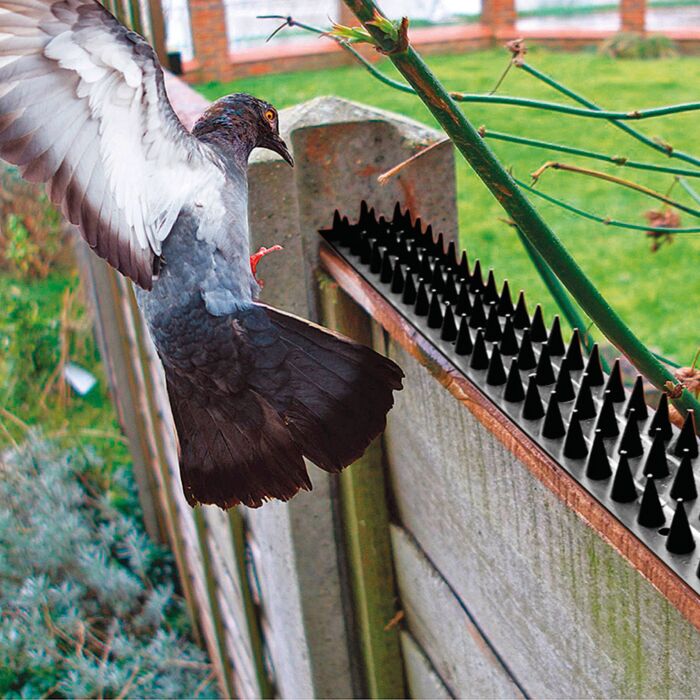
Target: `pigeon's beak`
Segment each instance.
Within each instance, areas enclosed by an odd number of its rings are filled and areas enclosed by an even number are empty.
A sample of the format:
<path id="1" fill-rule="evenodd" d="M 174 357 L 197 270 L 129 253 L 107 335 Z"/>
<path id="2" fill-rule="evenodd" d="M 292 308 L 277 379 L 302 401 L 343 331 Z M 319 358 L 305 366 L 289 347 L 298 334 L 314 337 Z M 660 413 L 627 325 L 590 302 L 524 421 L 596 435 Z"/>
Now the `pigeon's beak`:
<path id="1" fill-rule="evenodd" d="M 279 154 L 290 166 L 294 167 L 294 160 L 284 140 L 277 134 L 273 134 L 266 144 L 265 144 L 267 148 Z"/>

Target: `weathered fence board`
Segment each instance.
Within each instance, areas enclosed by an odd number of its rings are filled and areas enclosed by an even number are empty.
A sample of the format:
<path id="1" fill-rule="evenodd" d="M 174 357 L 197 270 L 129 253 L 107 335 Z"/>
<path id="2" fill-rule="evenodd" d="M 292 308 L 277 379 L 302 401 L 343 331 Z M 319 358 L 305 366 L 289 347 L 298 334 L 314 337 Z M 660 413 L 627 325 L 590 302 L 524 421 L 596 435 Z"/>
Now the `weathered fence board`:
<path id="1" fill-rule="evenodd" d="M 446 687 L 435 671 L 428 659 L 409 632 L 403 630 L 400 635 L 401 646 L 406 672 L 407 682 L 411 698 L 415 700 L 423 699 L 430 700 L 448 700 L 454 697 Z"/>

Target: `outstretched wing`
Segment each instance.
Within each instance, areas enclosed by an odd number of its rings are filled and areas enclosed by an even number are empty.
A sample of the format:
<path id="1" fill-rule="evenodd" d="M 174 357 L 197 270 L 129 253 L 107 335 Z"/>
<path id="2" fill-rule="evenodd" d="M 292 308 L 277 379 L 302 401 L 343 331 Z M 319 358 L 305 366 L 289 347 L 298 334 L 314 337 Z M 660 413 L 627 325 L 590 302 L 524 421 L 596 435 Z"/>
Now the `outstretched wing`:
<path id="1" fill-rule="evenodd" d="M 154 260 L 185 203 L 198 191 L 220 182 L 224 175 L 208 156 L 206 148 L 186 131 L 174 113 L 165 93 L 162 71 L 153 49 L 139 35 L 126 29 L 95 0 L 0 0 L 0 156 L 18 166 L 27 180 L 47 183 L 52 202 L 60 205 L 66 217 L 77 226 L 95 252 L 144 288 L 151 288 Z"/>

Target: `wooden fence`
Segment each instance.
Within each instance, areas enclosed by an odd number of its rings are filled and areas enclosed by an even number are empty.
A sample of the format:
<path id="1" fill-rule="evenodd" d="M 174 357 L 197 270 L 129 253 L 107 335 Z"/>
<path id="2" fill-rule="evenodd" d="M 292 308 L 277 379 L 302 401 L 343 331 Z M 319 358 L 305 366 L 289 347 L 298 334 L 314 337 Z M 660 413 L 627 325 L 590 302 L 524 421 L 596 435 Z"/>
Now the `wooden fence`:
<path id="1" fill-rule="evenodd" d="M 94 297 L 101 346 L 122 423 L 129 438 L 149 529 L 173 547 L 190 613 L 211 654 L 223 694 L 241 697 L 700 697 L 700 601 L 644 558 L 641 542 L 618 537 L 599 505 L 586 502 L 556 465 L 464 381 L 459 382 L 336 256 L 320 248 L 317 230 L 330 224 L 335 209 L 356 214 L 362 199 L 389 216 L 396 200 L 454 240 L 458 233 L 452 148 L 445 143 L 406 168 L 385 187 L 378 186 L 375 176 L 439 137 L 436 133 L 403 118 L 332 98 L 321 98 L 281 112 L 281 121 L 296 162 L 294 171 L 270 152 L 256 152 L 250 166 L 251 249 L 280 242 L 285 252 L 265 259 L 263 301 L 314 318 L 386 353 L 402 366 L 407 375 L 384 434 L 358 462 L 338 477 L 309 466 L 315 488 L 286 504 L 271 503 L 258 510 L 189 509 L 181 495 L 174 433 L 160 369 L 129 286 L 92 255 L 85 257 L 85 276 Z M 175 108 L 188 120 L 205 104 L 180 83 L 168 81 Z"/>

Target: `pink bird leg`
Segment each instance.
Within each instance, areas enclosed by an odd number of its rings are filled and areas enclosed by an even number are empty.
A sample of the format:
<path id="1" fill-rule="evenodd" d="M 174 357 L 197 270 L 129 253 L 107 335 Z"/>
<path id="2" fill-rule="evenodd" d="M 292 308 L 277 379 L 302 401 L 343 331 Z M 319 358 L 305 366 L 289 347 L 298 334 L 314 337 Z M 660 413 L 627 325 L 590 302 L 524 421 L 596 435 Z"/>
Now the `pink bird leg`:
<path id="1" fill-rule="evenodd" d="M 251 270 L 256 281 L 261 288 L 264 286 L 264 281 L 257 278 L 256 273 L 257 267 L 261 259 L 269 253 L 283 250 L 283 247 L 279 245 L 275 245 L 269 248 L 262 247 L 254 254 L 250 256 L 250 264 Z"/>

